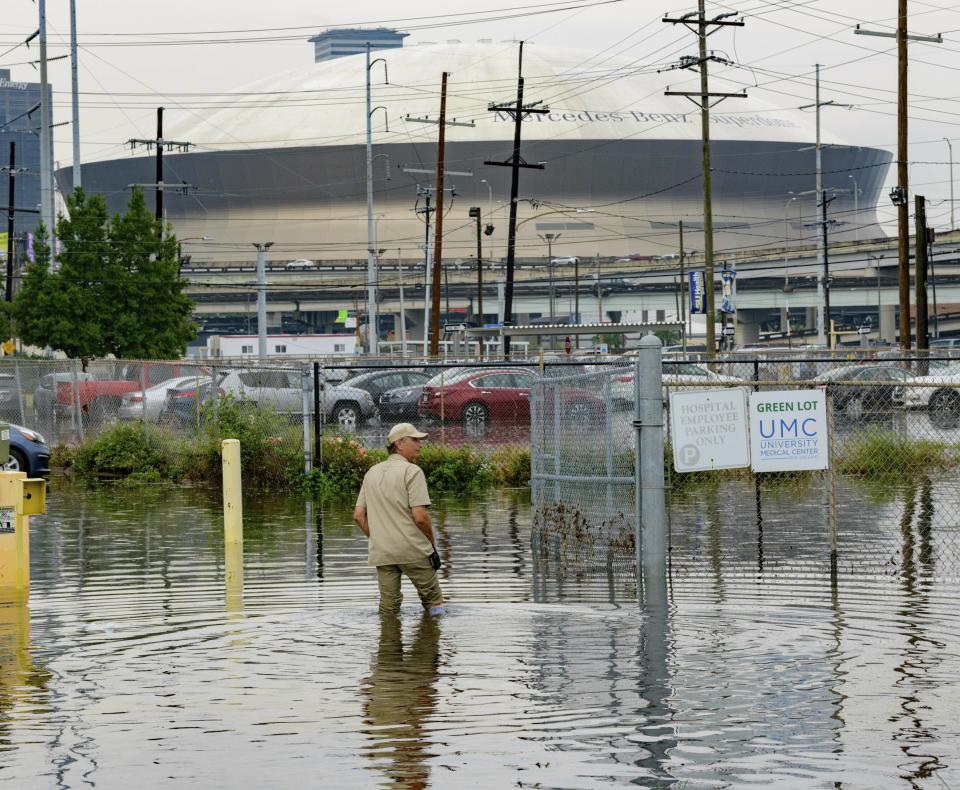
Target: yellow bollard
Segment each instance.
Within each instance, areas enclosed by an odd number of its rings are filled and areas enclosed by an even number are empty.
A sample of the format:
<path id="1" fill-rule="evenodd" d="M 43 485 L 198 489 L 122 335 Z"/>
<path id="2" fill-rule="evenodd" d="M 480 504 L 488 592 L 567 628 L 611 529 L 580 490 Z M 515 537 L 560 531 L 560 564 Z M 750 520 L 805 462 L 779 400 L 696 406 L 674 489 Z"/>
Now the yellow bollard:
<path id="1" fill-rule="evenodd" d="M 28 594 L 30 582 L 29 533 L 29 515 L 44 514 L 46 483 L 43 479 L 28 479 L 24 472 L 0 472 L 0 599 L 23 598 Z"/>
<path id="2" fill-rule="evenodd" d="M 225 610 L 229 613 L 238 613 L 243 611 L 244 568 L 243 563 L 243 542 L 226 542 L 225 547 L 224 578 L 225 590 Z"/>
<path id="3" fill-rule="evenodd" d="M 225 543 L 238 543 L 242 545 L 243 537 L 242 492 L 241 475 L 240 444 L 237 439 L 224 439 L 222 443 L 222 464 L 223 486 L 224 520 L 224 535 Z"/>

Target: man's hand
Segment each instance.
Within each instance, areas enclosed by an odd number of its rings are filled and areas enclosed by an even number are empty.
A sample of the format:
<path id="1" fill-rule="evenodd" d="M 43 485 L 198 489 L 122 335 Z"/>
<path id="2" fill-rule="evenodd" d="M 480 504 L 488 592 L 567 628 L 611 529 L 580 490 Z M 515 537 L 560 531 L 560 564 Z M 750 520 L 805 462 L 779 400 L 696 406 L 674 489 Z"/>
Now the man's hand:
<path id="1" fill-rule="evenodd" d="M 370 534 L 367 518 L 367 512 L 365 507 L 357 506 L 353 513 L 353 518 L 356 523 L 364 534 L 369 538 Z"/>
<path id="2" fill-rule="evenodd" d="M 417 526 L 429 541 L 434 545 L 434 540 L 431 520 L 428 508 L 425 506 L 415 506 L 410 508 L 412 517 Z"/>

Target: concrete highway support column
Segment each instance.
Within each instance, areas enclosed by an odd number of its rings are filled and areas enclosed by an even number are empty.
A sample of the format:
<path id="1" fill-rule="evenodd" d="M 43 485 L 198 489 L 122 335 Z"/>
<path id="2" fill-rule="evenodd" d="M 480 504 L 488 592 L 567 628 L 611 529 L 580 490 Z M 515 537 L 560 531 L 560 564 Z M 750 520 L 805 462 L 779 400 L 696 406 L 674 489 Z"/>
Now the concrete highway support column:
<path id="1" fill-rule="evenodd" d="M 895 343 L 897 334 L 896 309 L 896 305 L 881 305 L 879 308 L 879 340 L 891 343 Z"/>
<path id="2" fill-rule="evenodd" d="M 817 324 L 817 307 L 806 307 L 804 310 L 805 328 L 808 330 L 816 330 Z"/>
<path id="3" fill-rule="evenodd" d="M 780 331 L 785 334 L 790 331 L 789 322 L 789 311 L 785 308 L 780 308 Z"/>
<path id="4" fill-rule="evenodd" d="M 737 311 L 736 320 L 736 329 L 734 339 L 737 346 L 753 344 L 759 342 L 761 320 L 766 311 L 745 309 L 741 309 Z"/>

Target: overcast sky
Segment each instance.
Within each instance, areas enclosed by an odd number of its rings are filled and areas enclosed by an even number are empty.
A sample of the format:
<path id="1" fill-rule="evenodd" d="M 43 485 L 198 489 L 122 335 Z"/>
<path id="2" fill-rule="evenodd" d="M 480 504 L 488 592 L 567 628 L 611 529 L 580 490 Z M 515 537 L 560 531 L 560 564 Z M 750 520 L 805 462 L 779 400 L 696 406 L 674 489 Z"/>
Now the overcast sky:
<path id="1" fill-rule="evenodd" d="M 695 36 L 660 21 L 665 12 L 679 15 L 695 8 L 629 0 L 579 8 L 514 0 L 482 4 L 474 0 L 450 0 L 443 4 L 413 0 L 402 4 L 373 0 L 352 4 L 319 3 L 315 0 L 284 0 L 272 3 L 225 0 L 167 0 L 162 4 L 133 0 L 77 0 L 80 46 L 81 133 L 84 158 L 96 159 L 123 154 L 126 139 L 155 135 L 155 107 L 162 104 L 173 116 L 185 93 L 229 92 L 267 75 L 312 64 L 314 48 L 305 39 L 329 26 L 383 24 L 411 32 L 406 43 L 514 39 L 614 53 L 653 63 L 695 51 Z M 896 149 L 896 47 L 893 39 L 853 35 L 856 22 L 871 30 L 894 31 L 897 0 L 813 0 L 798 3 L 750 0 L 738 5 L 724 1 L 707 4 L 708 16 L 737 9 L 746 17 L 746 27 L 723 29 L 710 38 L 710 46 L 739 66 L 716 70 L 715 88 L 742 86 L 776 106 L 793 107 L 813 101 L 813 66 L 823 64 L 821 98 L 855 106 L 824 109 L 823 124 L 853 143 Z M 930 224 L 943 228 L 949 224 L 949 177 L 947 138 L 960 143 L 960 96 L 954 88 L 960 71 L 960 5 L 910 0 L 910 33 L 944 35 L 944 44 L 911 44 L 911 187 L 928 198 Z M 0 31 L 0 68 L 11 68 L 14 80 L 38 81 L 38 72 L 28 62 L 37 58 L 37 47 L 14 47 L 37 27 L 37 8 L 32 0 L 5 0 Z M 69 0 L 47 0 L 49 57 L 65 54 L 69 31 Z M 56 90 L 56 121 L 69 120 L 69 64 L 65 59 L 50 64 L 50 79 Z M 61 165 L 71 162 L 70 126 L 56 129 L 56 157 Z M 497 15 L 503 19 L 465 24 L 463 19 Z M 881 218 L 894 217 L 887 199 L 881 201 Z M 177 45 L 150 46 L 157 40 Z"/>

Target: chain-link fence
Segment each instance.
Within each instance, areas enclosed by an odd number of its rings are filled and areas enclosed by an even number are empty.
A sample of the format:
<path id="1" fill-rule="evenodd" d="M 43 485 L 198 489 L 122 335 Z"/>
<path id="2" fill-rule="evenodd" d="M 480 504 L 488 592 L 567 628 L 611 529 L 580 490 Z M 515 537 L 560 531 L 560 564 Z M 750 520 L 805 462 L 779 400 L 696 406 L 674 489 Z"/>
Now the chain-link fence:
<path id="1" fill-rule="evenodd" d="M 297 456 L 309 464 L 324 436 L 348 434 L 366 447 L 383 447 L 388 430 L 397 422 L 412 421 L 429 429 L 432 443 L 453 447 L 467 445 L 489 451 L 507 445 L 529 446 L 531 390 L 538 379 L 585 372 L 585 361 L 560 359 L 472 362 L 358 360 L 258 365 L 249 362 L 93 360 L 84 367 L 79 360 L 22 360 L 17 358 L 0 361 L 0 418 L 40 433 L 50 447 L 71 447 L 87 443 L 118 426 L 145 431 L 184 467 L 197 463 L 198 448 L 216 445 L 220 436 L 241 433 L 250 443 L 288 459 Z M 584 404 L 568 404 L 574 416 L 593 407 L 591 395 Z"/>
<path id="2" fill-rule="evenodd" d="M 832 568 L 855 573 L 960 576 L 960 358 L 943 354 L 919 357 L 883 356 L 844 357 L 800 351 L 726 356 L 714 362 L 666 356 L 661 380 L 666 443 L 670 435 L 670 394 L 741 388 L 746 402 L 752 392 L 814 390 L 826 393 L 830 461 L 827 470 L 753 473 L 749 468 L 718 469 L 691 473 L 677 473 L 669 444 L 664 447 L 671 571 L 674 577 L 718 571 L 769 574 L 788 563 L 792 571 L 807 566 L 813 573 Z M 634 572 L 634 368 L 628 359 L 622 367 L 608 366 L 588 375 L 537 382 L 532 441 L 534 547 L 562 574 Z M 588 437 L 570 436 L 556 406 L 574 390 L 588 392 L 605 406 L 602 419 Z"/>

